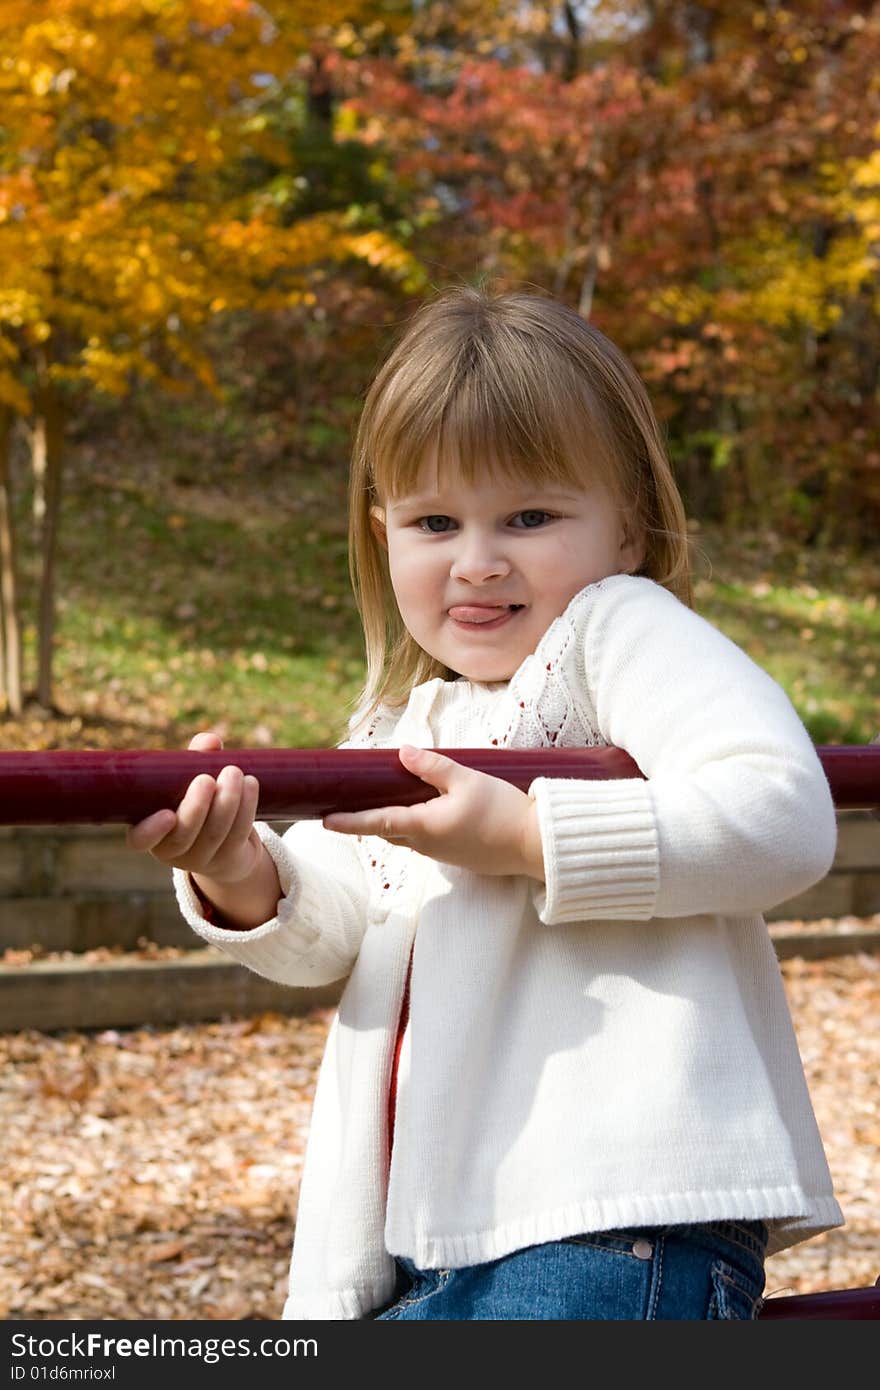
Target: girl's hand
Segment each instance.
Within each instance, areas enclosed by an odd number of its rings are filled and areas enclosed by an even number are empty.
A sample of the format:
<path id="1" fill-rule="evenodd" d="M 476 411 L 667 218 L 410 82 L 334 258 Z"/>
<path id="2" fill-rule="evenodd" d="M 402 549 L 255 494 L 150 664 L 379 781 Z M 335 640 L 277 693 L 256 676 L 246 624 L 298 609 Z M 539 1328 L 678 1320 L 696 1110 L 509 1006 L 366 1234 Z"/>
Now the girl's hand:
<path id="1" fill-rule="evenodd" d="M 238 767 L 224 767 L 216 778 L 203 773 L 193 779 L 176 811 L 169 809 L 160 810 L 127 830 L 126 842 L 130 848 L 149 853 L 160 862 L 204 876 L 216 884 L 232 884 L 246 878 L 255 870 L 263 854 L 262 844 L 254 827 L 259 791 L 258 779 L 243 774 Z M 223 748 L 222 741 L 216 733 L 206 732 L 195 735 L 188 745 L 189 751 L 216 751 Z"/>
<path id="2" fill-rule="evenodd" d="M 333 813 L 322 818 L 325 828 L 343 833 L 379 836 L 394 844 L 404 845 L 437 860 L 488 875 L 526 874 L 543 882 L 544 868 L 536 805 L 526 794 L 506 781 L 464 766 L 436 752 L 405 745 L 398 750 L 401 765 L 441 792 L 437 798 L 409 807 L 389 807 L 354 813 Z"/>

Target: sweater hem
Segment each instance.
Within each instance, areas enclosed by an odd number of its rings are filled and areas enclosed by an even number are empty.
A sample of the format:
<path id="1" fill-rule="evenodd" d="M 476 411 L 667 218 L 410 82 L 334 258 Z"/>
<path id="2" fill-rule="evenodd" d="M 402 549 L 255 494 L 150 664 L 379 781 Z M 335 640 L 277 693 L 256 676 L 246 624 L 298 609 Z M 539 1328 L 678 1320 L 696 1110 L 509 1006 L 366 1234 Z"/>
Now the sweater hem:
<path id="1" fill-rule="evenodd" d="M 794 1185 L 701 1192 L 686 1192 L 579 1202 L 547 1212 L 535 1213 L 486 1230 L 440 1236 L 415 1235 L 387 1226 L 386 1246 L 392 1253 L 407 1256 L 420 1268 L 458 1268 L 494 1260 L 522 1248 L 583 1233 L 637 1227 L 689 1224 L 723 1220 L 763 1220 L 771 1227 L 767 1255 L 772 1255 L 819 1233 L 845 1224 L 842 1210 L 833 1195 L 808 1196 L 799 1186 Z"/>
<path id="2" fill-rule="evenodd" d="M 591 1231 L 727 1220 L 763 1220 L 769 1227 L 767 1257 L 827 1230 L 844 1225 L 844 1217 L 835 1197 L 826 1194 L 810 1198 L 795 1185 L 702 1193 L 687 1193 L 574 1204 L 548 1213 L 537 1213 L 491 1230 L 410 1241 L 400 1239 L 396 1253 L 411 1259 L 420 1268 L 459 1268 L 498 1259 L 516 1250 Z M 383 1306 L 390 1296 L 387 1282 L 379 1286 L 352 1287 L 288 1296 L 281 1314 L 282 1320 L 361 1320 Z M 386 1237 L 386 1245 L 391 1251 L 393 1242 Z"/>
<path id="3" fill-rule="evenodd" d="M 281 1315 L 281 1320 L 361 1320 L 387 1302 L 390 1296 L 390 1289 L 387 1283 L 381 1286 L 353 1287 L 342 1290 L 304 1295 L 290 1294 L 284 1304 Z"/>

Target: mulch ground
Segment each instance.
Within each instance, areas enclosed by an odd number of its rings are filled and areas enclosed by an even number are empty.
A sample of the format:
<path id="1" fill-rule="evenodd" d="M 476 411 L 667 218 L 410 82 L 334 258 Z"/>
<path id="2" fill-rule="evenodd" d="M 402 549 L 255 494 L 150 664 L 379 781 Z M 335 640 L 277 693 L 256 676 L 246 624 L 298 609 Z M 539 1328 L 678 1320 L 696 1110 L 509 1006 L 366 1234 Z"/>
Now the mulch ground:
<path id="1" fill-rule="evenodd" d="M 316 1077 L 331 1013 L 325 1009 L 298 1019 L 266 1014 L 242 1021 L 90 1033 L 0 1035 L 0 1316 L 5 1320 L 278 1319 L 282 1308 L 303 1153 Z M 781 964 L 814 1105 L 847 1226 L 769 1259 L 766 1294 L 873 1284 L 880 1269 L 880 954 L 856 954 L 812 962 L 796 957 Z"/>

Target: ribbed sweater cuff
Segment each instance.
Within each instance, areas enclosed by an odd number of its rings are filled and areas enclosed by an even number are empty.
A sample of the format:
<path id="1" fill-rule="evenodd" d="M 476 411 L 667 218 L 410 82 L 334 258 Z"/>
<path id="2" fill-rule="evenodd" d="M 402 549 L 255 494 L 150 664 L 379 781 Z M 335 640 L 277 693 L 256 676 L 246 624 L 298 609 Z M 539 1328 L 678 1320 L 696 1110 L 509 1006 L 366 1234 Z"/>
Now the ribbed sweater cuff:
<path id="1" fill-rule="evenodd" d="M 658 844 L 652 802 L 647 782 L 631 779 L 612 781 L 583 781 L 575 779 L 539 778 L 530 785 L 529 794 L 536 802 L 544 859 L 545 883 L 534 888 L 534 902 L 540 920 L 546 924 L 587 919 L 648 919 L 653 915 L 659 884 Z"/>
<path id="2" fill-rule="evenodd" d="M 269 825 L 255 821 L 255 827 L 278 872 L 281 894 L 274 917 L 251 929 L 225 928 L 207 920 L 189 872 L 174 868 L 172 876 L 179 907 L 188 924 L 207 941 L 227 948 L 246 941 L 249 946 L 260 939 L 271 936 L 284 926 L 286 938 L 285 947 L 288 952 L 292 946 L 291 935 L 299 936 L 295 946 L 306 952 L 318 937 L 318 928 L 311 924 L 319 920 L 318 911 L 320 900 L 317 893 L 318 884 L 310 885 L 298 868 L 281 837 Z"/>

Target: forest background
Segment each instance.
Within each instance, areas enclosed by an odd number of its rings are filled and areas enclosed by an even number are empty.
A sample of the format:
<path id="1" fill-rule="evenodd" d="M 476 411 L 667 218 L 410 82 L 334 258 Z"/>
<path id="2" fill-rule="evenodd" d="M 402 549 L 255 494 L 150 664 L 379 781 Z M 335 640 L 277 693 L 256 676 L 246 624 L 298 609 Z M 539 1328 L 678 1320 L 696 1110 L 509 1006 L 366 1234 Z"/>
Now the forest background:
<path id="1" fill-rule="evenodd" d="M 819 0 L 794 5 L 672 0 L 530 4 L 512 0 L 358 3 L 330 0 L 0 0 L 0 592 L 4 746 L 181 746 L 197 727 L 217 726 L 230 743 L 320 745 L 337 740 L 363 671 L 363 650 L 347 574 L 345 487 L 350 436 L 364 390 L 394 331 L 425 296 L 455 281 L 534 285 L 561 296 L 621 344 L 643 373 L 661 417 L 692 522 L 698 606 L 785 685 L 817 742 L 866 742 L 878 729 L 875 692 L 880 458 L 878 268 L 880 264 L 880 17 L 878 6 Z"/>

